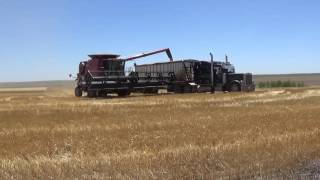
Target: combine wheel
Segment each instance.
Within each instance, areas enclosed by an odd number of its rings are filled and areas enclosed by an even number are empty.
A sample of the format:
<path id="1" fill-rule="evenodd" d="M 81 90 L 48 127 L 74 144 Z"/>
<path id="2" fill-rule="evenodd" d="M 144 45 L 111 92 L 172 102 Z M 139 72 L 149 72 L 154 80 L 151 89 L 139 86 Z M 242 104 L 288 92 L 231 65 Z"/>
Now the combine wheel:
<path id="1" fill-rule="evenodd" d="M 94 90 L 88 90 L 87 95 L 88 97 L 93 98 L 97 96 L 97 92 Z"/>
<path id="2" fill-rule="evenodd" d="M 75 90 L 75 96 L 77 97 L 81 97 L 82 95 L 82 89 L 80 87 L 76 87 Z"/>

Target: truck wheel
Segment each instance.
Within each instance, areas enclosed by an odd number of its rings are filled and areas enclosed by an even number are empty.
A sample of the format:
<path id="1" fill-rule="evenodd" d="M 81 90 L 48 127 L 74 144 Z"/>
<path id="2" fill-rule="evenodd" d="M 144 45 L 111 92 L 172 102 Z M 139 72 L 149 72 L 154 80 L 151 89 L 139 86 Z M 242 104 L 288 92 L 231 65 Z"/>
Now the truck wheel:
<path id="1" fill-rule="evenodd" d="M 87 95 L 88 97 L 92 98 L 97 96 L 97 92 L 94 90 L 88 90 Z"/>
<path id="2" fill-rule="evenodd" d="M 229 89 L 230 92 L 237 92 L 241 91 L 240 85 L 237 83 L 232 83 Z"/>
<path id="3" fill-rule="evenodd" d="M 76 87 L 75 90 L 75 96 L 77 97 L 81 97 L 82 95 L 82 89 L 80 87 Z"/>
<path id="4" fill-rule="evenodd" d="M 128 90 L 119 90 L 118 92 L 118 96 L 121 97 L 129 96 L 130 95 L 130 91 Z"/>

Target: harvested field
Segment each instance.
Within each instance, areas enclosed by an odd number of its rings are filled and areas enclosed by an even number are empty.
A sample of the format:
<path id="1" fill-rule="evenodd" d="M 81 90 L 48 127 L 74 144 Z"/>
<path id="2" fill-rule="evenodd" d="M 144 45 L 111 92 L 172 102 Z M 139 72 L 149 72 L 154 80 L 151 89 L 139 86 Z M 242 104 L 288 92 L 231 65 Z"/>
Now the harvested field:
<path id="1" fill-rule="evenodd" d="M 25 88 L 0 88 L 0 93 L 4 93 L 8 92 L 6 93 L 19 92 L 42 92 L 47 91 L 48 88 L 46 87 L 27 87 Z"/>
<path id="2" fill-rule="evenodd" d="M 68 179 L 72 178 L 87 179 L 208 179 L 220 178 L 225 179 L 240 178 L 244 179 L 261 177 L 266 178 L 315 178 L 319 177 L 320 143 L 320 88 L 302 88 L 300 89 L 282 89 L 261 91 L 250 93 L 193 94 L 145 96 L 136 95 L 125 98 L 80 99 L 73 97 L 73 91 L 68 89 L 52 90 L 40 93 L 0 93 L 0 179 Z"/>

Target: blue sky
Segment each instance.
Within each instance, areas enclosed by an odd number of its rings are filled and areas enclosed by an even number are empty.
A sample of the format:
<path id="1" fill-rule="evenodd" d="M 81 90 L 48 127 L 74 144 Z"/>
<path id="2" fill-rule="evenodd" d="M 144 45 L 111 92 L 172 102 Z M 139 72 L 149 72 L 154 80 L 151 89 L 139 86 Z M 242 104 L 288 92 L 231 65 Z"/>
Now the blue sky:
<path id="1" fill-rule="evenodd" d="M 10 0 L 0 0 L 0 60 L 1 64 L 0 81 L 22 81 L 45 80 L 68 79 L 68 73 L 76 74 L 79 61 L 87 59 L 87 54 L 98 53 L 114 53 L 126 55 L 167 47 L 171 48 L 175 59 L 193 58 L 198 59 L 209 59 L 209 52 L 212 51 L 216 60 L 222 60 L 227 52 L 238 72 L 252 72 L 256 74 L 291 73 L 320 73 L 320 0 L 314 0 L 197 0 L 157 0 L 82 0 L 30 0 L 26 1 Z M 159 55 L 138 61 L 137 64 L 141 63 L 163 61 L 167 57 Z"/>

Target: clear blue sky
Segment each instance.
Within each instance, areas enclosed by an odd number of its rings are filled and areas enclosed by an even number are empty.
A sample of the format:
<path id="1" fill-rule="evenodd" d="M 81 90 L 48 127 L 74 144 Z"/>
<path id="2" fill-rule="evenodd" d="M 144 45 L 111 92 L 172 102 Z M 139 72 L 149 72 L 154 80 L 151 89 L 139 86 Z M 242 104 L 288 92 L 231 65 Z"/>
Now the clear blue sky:
<path id="1" fill-rule="evenodd" d="M 176 59 L 190 58 L 209 59 L 209 51 L 213 52 L 216 59 L 223 59 L 226 52 L 238 72 L 252 72 L 256 74 L 287 73 L 309 73 L 320 72 L 320 0 L 197 0 L 89 0 L 30 0 L 26 1 L 16 0 L 0 0 L 0 60 L 1 64 L 0 81 L 21 81 L 67 79 L 69 73 L 75 74 L 79 61 L 87 59 L 87 54 L 108 52 L 129 55 L 165 47 L 170 47 Z M 137 62 L 138 63 L 161 61 L 166 59 L 160 55 Z"/>

